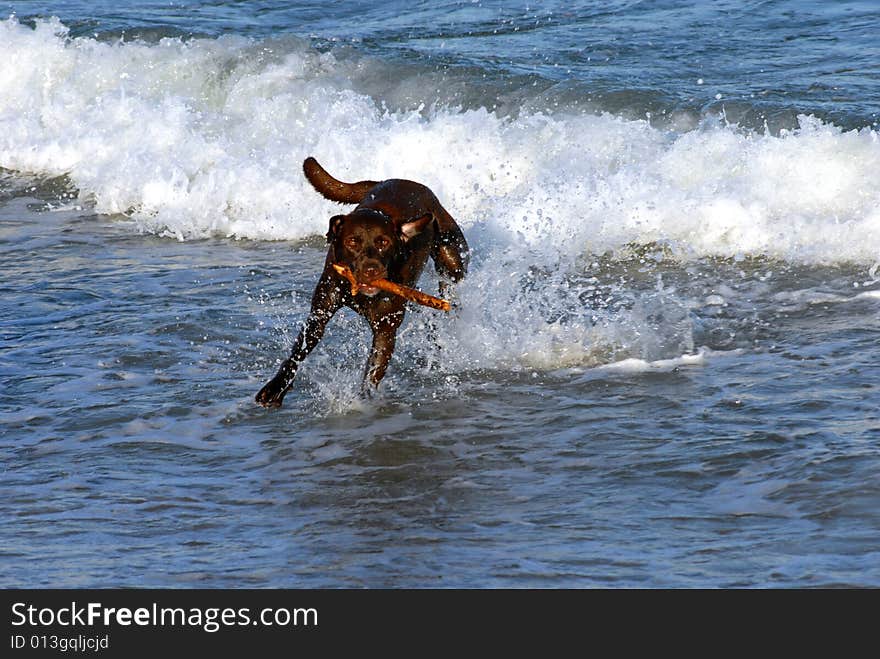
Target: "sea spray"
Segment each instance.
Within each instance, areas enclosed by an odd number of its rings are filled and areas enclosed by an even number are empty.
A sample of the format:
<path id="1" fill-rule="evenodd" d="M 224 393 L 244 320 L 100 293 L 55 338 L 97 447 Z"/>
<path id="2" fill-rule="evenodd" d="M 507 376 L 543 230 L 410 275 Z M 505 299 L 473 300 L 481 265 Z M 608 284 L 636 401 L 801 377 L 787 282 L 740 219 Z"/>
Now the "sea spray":
<path id="1" fill-rule="evenodd" d="M 0 73 L 0 168 L 53 176 L 66 174 L 97 212 L 129 215 L 141 230 L 186 239 L 215 235 L 241 238 L 294 240 L 324 233 L 326 218 L 335 208 L 312 191 L 299 171 L 303 157 L 314 154 L 331 172 L 344 179 L 407 177 L 428 183 L 466 229 L 494 242 L 553 243 L 563 258 L 618 250 L 632 243 L 665 242 L 679 259 L 739 255 L 766 256 L 804 263 L 877 262 L 880 251 L 880 140 L 875 130 L 846 131 L 806 116 L 798 129 L 775 136 L 715 124 L 681 134 L 608 115 L 525 113 L 510 119 L 485 109 L 467 110 L 437 106 L 426 110 L 391 112 L 353 88 L 358 65 L 315 51 L 298 39 L 262 42 L 236 37 L 184 40 L 166 37 L 157 43 L 100 41 L 86 37 L 70 38 L 58 19 L 38 20 L 33 29 L 12 18 L 0 23 L 0 55 L 14 64 Z"/>
<path id="2" fill-rule="evenodd" d="M 0 23 L 0 55 L 16 64 L 0 73 L 0 168 L 50 177 L 63 175 L 95 212 L 131 218 L 140 231 L 186 240 L 215 236 L 262 240 L 303 240 L 322 235 L 337 206 L 321 198 L 302 177 L 301 160 L 312 154 L 340 179 L 406 177 L 428 184 L 465 229 L 474 253 L 469 279 L 459 287 L 459 311 L 448 319 L 430 319 L 446 371 L 483 368 L 546 369 L 605 363 L 619 359 L 670 359 L 694 350 L 692 301 L 659 286 L 638 289 L 590 265 L 598 256 L 625 261 L 637 249 L 659 249 L 667 260 L 682 262 L 715 257 L 773 259 L 805 264 L 876 263 L 880 255 L 880 143 L 875 130 L 846 131 L 811 117 L 801 117 L 798 129 L 771 136 L 708 120 L 698 129 L 678 133 L 613 115 L 531 110 L 506 117 L 485 108 L 433 107 L 393 111 L 357 89 L 361 75 L 378 76 L 375 64 L 364 74 L 355 59 L 318 52 L 300 39 L 256 40 L 233 36 L 210 39 L 163 38 L 154 43 L 73 38 L 57 19 L 37 20 L 33 29 L 12 18 Z M 419 362 L 435 362 L 422 341 L 413 341 Z M 430 272 L 422 280 L 426 290 L 436 289 Z M 410 321 L 417 332 L 425 313 Z M 381 75 L 396 75 L 389 64 Z"/>

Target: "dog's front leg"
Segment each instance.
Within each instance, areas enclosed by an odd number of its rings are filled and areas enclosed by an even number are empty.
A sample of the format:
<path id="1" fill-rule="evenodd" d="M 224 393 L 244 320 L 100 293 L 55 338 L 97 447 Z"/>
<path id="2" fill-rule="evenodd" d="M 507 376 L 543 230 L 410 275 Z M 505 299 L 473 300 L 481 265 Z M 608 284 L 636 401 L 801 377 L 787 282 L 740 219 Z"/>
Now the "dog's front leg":
<path id="1" fill-rule="evenodd" d="M 292 386 L 299 365 L 314 348 L 322 337 L 327 323 L 334 313 L 323 310 L 312 311 L 295 341 L 290 357 L 283 362 L 277 373 L 257 394 L 255 399 L 258 404 L 269 408 L 281 406 L 284 396 Z"/>
<path id="2" fill-rule="evenodd" d="M 295 341 L 289 358 L 283 362 L 277 373 L 257 394 L 255 399 L 258 404 L 268 408 L 281 407 L 284 396 L 292 386 L 300 362 L 304 360 L 322 338 L 327 324 L 339 307 L 337 290 L 330 289 L 321 282 L 318 286 L 313 297 L 311 311 Z"/>
<path id="3" fill-rule="evenodd" d="M 444 299 L 449 299 L 451 286 L 450 282 L 456 283 L 462 280 L 466 274 L 469 262 L 469 248 L 459 228 L 455 225 L 454 229 L 441 234 L 432 246 L 431 256 L 435 266 L 436 271 L 440 277 L 439 288 L 440 296 Z"/>
<path id="4" fill-rule="evenodd" d="M 362 385 L 362 394 L 369 396 L 373 389 L 377 388 L 385 374 L 395 347 L 397 330 L 401 322 L 396 318 L 392 320 L 387 318 L 380 323 L 373 327 L 373 341 Z"/>

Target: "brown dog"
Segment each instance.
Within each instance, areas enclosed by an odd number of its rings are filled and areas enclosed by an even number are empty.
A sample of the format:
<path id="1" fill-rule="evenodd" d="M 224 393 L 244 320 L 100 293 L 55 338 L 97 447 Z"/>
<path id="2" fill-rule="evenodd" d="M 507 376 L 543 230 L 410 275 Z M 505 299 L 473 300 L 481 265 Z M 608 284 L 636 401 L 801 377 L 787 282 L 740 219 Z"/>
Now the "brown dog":
<path id="1" fill-rule="evenodd" d="M 368 282 L 381 278 L 410 287 L 415 285 L 430 254 L 440 277 L 456 282 L 465 275 L 468 263 L 468 247 L 460 227 L 428 188 L 416 182 L 398 179 L 344 183 L 330 176 L 314 158 L 307 158 L 303 164 L 305 176 L 316 190 L 331 201 L 359 204 L 349 215 L 337 215 L 330 219 L 327 239 L 330 244 L 324 268 L 313 295 L 310 313 L 294 344 L 290 357 L 284 361 L 278 372 L 256 395 L 256 402 L 267 407 L 280 407 L 284 396 L 291 387 L 299 364 L 312 351 L 323 335 L 327 322 L 344 304 L 366 318 L 373 332 L 372 348 L 364 375 L 363 390 L 369 394 L 369 384 L 376 388 L 384 376 L 395 345 L 396 333 L 404 318 L 405 302 L 403 298 L 362 285 L 357 295 L 352 295 L 350 284 L 332 269 L 333 264 L 348 265 L 359 282 Z M 440 294 L 445 293 L 445 282 L 441 279 Z"/>

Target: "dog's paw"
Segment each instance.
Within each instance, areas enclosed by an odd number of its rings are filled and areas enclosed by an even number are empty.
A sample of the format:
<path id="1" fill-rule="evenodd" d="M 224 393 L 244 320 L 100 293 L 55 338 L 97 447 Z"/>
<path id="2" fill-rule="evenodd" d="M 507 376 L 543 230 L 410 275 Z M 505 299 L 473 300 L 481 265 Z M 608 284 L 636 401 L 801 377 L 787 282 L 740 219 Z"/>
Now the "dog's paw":
<path id="1" fill-rule="evenodd" d="M 365 381 L 360 388 L 360 399 L 367 401 L 371 400 L 376 393 L 378 388 L 378 385 Z"/>
<path id="2" fill-rule="evenodd" d="M 263 407 L 271 409 L 281 407 L 286 390 L 282 387 L 273 379 L 263 387 L 255 396 L 255 402 Z"/>
<path id="3" fill-rule="evenodd" d="M 284 396 L 291 389 L 297 369 L 297 363 L 291 360 L 287 360 L 281 366 L 279 370 L 276 374 L 255 396 L 255 402 L 260 405 L 267 408 L 277 408 L 281 407 Z"/>

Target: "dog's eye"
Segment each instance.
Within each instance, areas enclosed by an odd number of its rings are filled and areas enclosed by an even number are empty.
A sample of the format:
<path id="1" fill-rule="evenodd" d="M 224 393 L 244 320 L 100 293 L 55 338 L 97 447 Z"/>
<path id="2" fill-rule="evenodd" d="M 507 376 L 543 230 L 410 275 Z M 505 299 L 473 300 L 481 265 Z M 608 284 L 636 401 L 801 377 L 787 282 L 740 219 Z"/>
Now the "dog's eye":
<path id="1" fill-rule="evenodd" d="M 374 243 L 378 249 L 384 249 L 390 246 L 391 242 L 388 238 L 380 236 L 376 239 Z"/>
<path id="2" fill-rule="evenodd" d="M 351 248 L 355 248 L 359 246 L 361 242 L 357 236 L 351 236 L 345 239 L 345 245 Z"/>

